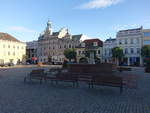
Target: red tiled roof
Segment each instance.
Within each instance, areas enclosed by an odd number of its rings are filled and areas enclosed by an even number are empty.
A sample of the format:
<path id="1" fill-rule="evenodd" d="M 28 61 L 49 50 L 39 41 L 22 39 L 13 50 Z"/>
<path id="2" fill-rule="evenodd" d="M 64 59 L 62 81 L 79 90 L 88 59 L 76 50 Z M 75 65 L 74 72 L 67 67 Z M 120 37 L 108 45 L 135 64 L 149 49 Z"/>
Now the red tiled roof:
<path id="1" fill-rule="evenodd" d="M 17 42 L 21 42 L 12 36 L 6 33 L 4 33 L 0 32 L 0 40 L 5 40 Z"/>
<path id="2" fill-rule="evenodd" d="M 88 44 L 89 43 L 98 42 L 98 45 L 102 47 L 103 46 L 103 42 L 99 39 L 89 39 L 85 40 L 82 42 Z"/>

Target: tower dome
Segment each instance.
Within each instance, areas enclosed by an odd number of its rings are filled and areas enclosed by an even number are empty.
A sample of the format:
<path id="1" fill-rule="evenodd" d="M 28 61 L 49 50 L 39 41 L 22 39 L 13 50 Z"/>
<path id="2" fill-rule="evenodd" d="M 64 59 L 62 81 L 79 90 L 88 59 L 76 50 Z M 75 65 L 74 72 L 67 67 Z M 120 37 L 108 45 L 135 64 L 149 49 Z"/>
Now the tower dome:
<path id="1" fill-rule="evenodd" d="M 51 23 L 52 24 L 50 20 L 48 20 L 47 25 L 49 27 L 51 27 Z"/>
<path id="2" fill-rule="evenodd" d="M 48 20 L 47 25 L 45 32 L 45 34 L 49 34 L 52 35 L 52 29 L 51 24 L 52 24 L 50 20 Z"/>

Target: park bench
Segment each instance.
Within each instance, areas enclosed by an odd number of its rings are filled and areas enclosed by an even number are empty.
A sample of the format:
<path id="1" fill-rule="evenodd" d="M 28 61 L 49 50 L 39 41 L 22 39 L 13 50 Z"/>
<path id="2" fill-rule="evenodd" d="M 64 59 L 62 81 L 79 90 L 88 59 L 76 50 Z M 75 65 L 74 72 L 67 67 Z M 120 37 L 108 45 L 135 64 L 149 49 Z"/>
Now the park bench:
<path id="1" fill-rule="evenodd" d="M 124 71 L 129 71 L 133 70 L 129 67 L 124 67 L 120 66 L 116 69 L 119 69 L 117 70 L 121 72 Z"/>
<path id="2" fill-rule="evenodd" d="M 34 79 L 40 80 L 40 84 L 41 84 L 43 79 L 44 79 L 46 74 L 45 75 L 44 69 L 35 69 L 37 70 L 33 70 L 25 77 L 24 78 L 24 82 L 26 82 L 28 80 L 32 81 Z"/>
<path id="3" fill-rule="evenodd" d="M 52 81 L 56 81 L 57 84 L 60 81 L 68 82 L 72 82 L 73 84 L 73 86 L 78 86 L 79 82 L 84 82 L 88 84 L 89 86 L 90 87 L 96 85 L 104 85 L 116 87 L 120 87 L 120 92 L 122 92 L 123 85 L 122 82 L 123 82 L 122 77 L 117 76 L 113 74 L 112 68 L 112 64 L 103 63 L 101 64 L 70 64 L 67 69 L 68 70 L 64 72 L 64 69 L 60 69 L 57 74 L 56 74 L 53 76 L 46 76 L 46 80 L 48 79 Z"/>
<path id="4" fill-rule="evenodd" d="M 109 75 L 102 75 L 100 76 L 94 76 L 92 81 L 90 85 L 93 87 L 95 86 L 93 85 L 101 85 L 105 86 L 118 87 L 120 88 L 120 93 L 124 92 L 123 91 L 123 78 L 119 76 Z"/>
<path id="5" fill-rule="evenodd" d="M 84 82 L 88 83 L 89 87 L 96 85 L 103 85 L 107 86 L 118 87 L 120 88 L 120 92 L 124 91 L 123 90 L 123 78 L 119 76 L 116 76 L 114 73 L 113 69 L 113 65 L 111 64 L 105 63 L 101 63 L 103 64 L 73 64 L 69 65 L 69 71 L 70 75 L 73 74 L 77 76 L 78 76 L 78 82 Z"/>
<path id="6" fill-rule="evenodd" d="M 59 84 L 57 83 L 61 81 L 66 82 L 72 82 L 73 83 L 73 87 L 77 86 L 78 84 L 77 85 L 78 79 L 78 77 L 76 75 L 72 74 L 69 73 L 68 70 L 64 69 L 57 69 L 56 71 L 55 69 L 55 74 L 51 75 L 46 74 L 48 75 L 45 76 L 45 80 L 47 83 L 47 80 L 51 80 L 52 84 L 54 80 L 56 83 L 57 84 Z"/>

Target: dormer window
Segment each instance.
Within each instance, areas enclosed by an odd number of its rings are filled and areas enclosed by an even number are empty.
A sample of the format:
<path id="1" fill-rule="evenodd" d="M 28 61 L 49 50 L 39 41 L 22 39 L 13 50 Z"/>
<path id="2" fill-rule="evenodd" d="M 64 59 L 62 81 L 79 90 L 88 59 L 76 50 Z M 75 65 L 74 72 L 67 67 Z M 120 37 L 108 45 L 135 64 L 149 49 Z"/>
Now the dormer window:
<path id="1" fill-rule="evenodd" d="M 85 47 L 85 43 L 82 43 L 81 46 L 84 47 Z"/>
<path id="2" fill-rule="evenodd" d="M 94 47 L 95 46 L 98 46 L 97 42 L 93 42 Z"/>

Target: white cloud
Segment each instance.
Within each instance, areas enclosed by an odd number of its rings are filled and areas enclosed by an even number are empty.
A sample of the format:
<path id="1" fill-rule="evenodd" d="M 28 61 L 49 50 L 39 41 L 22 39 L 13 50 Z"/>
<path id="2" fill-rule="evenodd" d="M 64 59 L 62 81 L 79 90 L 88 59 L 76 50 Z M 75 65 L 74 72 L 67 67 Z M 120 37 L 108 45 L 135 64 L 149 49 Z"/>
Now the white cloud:
<path id="1" fill-rule="evenodd" d="M 8 27 L 8 29 L 13 31 L 20 32 L 26 32 L 31 33 L 35 32 L 35 31 L 28 28 L 27 28 L 20 26 L 12 26 Z"/>
<path id="2" fill-rule="evenodd" d="M 115 5 L 122 2 L 123 1 L 125 0 L 92 0 L 87 3 L 83 4 L 78 8 L 85 9 L 93 9 L 104 8 L 108 7 L 112 5 Z"/>

